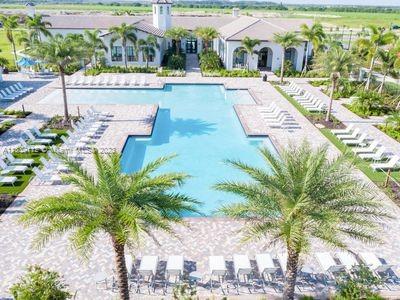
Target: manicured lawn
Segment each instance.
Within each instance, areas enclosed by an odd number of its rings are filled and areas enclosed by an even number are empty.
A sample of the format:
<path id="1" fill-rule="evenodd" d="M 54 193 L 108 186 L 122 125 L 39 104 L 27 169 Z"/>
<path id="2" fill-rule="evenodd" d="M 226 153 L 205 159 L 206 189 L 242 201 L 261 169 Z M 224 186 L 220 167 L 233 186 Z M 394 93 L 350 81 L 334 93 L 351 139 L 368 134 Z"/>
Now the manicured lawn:
<path id="1" fill-rule="evenodd" d="M 39 160 L 41 156 L 46 156 L 47 154 L 42 152 L 38 152 L 22 153 L 14 152 L 13 155 L 17 158 L 23 158 L 34 159 L 35 162 L 33 166 L 29 168 L 25 174 L 10 174 L 7 176 L 15 176 L 19 179 L 15 182 L 14 186 L 10 185 L 4 185 L 0 186 L 0 194 L 4 194 L 17 195 L 21 193 L 27 186 L 34 175 L 32 168 L 36 166 L 37 167 L 41 165 Z M 60 136 L 66 134 L 66 130 L 52 130 L 50 131 L 56 133 Z M 63 142 L 60 137 L 55 139 L 55 145 L 59 145 Z"/>
<path id="2" fill-rule="evenodd" d="M 4 30 L 0 29 L 0 50 L 1 48 L 0 56 L 4 57 L 8 60 L 9 64 L 10 65 L 14 65 L 14 58 L 11 45 L 7 39 Z M 17 50 L 20 48 L 17 44 Z"/>
<path id="3" fill-rule="evenodd" d="M 289 18 L 308 18 L 328 24 L 341 26 L 345 25 L 354 28 L 360 28 L 369 24 L 374 24 L 380 26 L 389 27 L 390 24 L 400 24 L 400 14 L 392 13 L 379 13 L 357 12 L 329 12 L 293 10 L 293 7 L 288 6 L 289 10 L 285 11 L 280 10 L 258 9 L 243 9 L 241 14 L 254 13 L 258 15 L 262 13 L 266 16 L 271 15 Z M 135 13 L 151 13 L 151 6 L 115 5 L 85 4 L 37 4 L 36 7 L 39 11 L 40 9 L 53 10 L 66 10 L 89 11 L 123 12 L 128 11 Z M 231 14 L 231 8 L 222 9 L 220 8 L 201 8 L 179 7 L 174 6 L 173 12 L 186 12 Z M 0 8 L 21 9 L 25 9 L 24 5 L 18 4 L 1 4 Z"/>
<path id="4" fill-rule="evenodd" d="M 384 172 L 374 171 L 369 165 L 371 163 L 360 158 L 352 153 L 351 148 L 342 143 L 334 134 L 332 134 L 331 130 L 327 128 L 322 128 L 324 129 L 319 129 L 324 136 L 343 153 L 349 153 L 350 158 L 353 160 L 354 164 L 374 182 L 381 187 L 386 178 L 386 174 Z M 291 97 L 286 94 L 277 86 L 274 87 L 301 113 L 306 116 L 311 116 L 312 114 Z M 392 176 L 397 180 L 400 180 L 400 172 L 399 171 L 395 172 L 392 172 Z"/>

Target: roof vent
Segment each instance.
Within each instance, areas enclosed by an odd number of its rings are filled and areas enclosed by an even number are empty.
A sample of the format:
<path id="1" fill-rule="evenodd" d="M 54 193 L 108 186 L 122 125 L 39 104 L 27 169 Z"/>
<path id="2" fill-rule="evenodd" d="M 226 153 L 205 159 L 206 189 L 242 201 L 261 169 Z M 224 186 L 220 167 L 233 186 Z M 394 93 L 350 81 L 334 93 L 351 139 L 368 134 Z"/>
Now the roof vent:
<path id="1" fill-rule="evenodd" d="M 240 9 L 238 8 L 233 8 L 232 11 L 232 16 L 235 17 L 239 17 L 240 11 Z"/>

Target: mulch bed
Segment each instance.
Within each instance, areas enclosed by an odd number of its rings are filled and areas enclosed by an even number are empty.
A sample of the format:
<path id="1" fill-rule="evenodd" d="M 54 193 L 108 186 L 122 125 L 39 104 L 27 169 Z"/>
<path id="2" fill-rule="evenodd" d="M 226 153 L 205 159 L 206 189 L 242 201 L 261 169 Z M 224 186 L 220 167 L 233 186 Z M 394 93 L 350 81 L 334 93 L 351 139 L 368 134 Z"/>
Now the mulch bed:
<path id="1" fill-rule="evenodd" d="M 347 127 L 340 121 L 332 116 L 331 115 L 331 119 L 332 121 L 327 122 L 325 119 L 325 114 L 312 114 L 305 117 L 314 125 L 320 124 L 318 125 L 321 125 L 316 127 L 322 127 L 330 129 L 343 129 Z"/>
<path id="2" fill-rule="evenodd" d="M 6 210 L 11 204 L 14 200 L 15 200 L 16 196 L 7 194 L 0 194 L 0 215 L 4 213 Z"/>

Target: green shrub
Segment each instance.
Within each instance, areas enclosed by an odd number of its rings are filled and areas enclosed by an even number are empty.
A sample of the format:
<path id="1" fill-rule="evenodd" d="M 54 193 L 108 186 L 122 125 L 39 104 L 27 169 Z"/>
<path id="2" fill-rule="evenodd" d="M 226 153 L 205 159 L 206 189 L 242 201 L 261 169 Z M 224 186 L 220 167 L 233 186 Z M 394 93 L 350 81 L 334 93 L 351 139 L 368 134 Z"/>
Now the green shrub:
<path id="1" fill-rule="evenodd" d="M 61 282 L 60 275 L 56 272 L 49 271 L 44 269 L 39 266 L 28 266 L 28 272 L 25 276 L 20 279 L 20 282 L 13 285 L 10 290 L 11 293 L 16 300 L 62 300 L 71 298 L 73 296 L 66 289 L 66 285 Z"/>
<path id="2" fill-rule="evenodd" d="M 159 70 L 156 75 L 159 77 L 185 77 L 185 75 L 186 75 L 184 70 L 172 70 L 164 68 L 163 68 Z"/>
<path id="3" fill-rule="evenodd" d="M 1 112 L 5 115 L 12 116 L 13 116 L 17 118 L 24 118 L 32 113 L 30 111 L 16 110 L 5 110 Z"/>
<path id="4" fill-rule="evenodd" d="M 65 69 L 65 74 L 67 75 L 71 75 L 80 70 L 82 67 L 80 63 L 74 63 L 76 64 L 71 64 L 67 65 L 67 67 Z"/>
<path id="5" fill-rule="evenodd" d="M 325 71 L 317 70 L 309 70 L 311 71 L 307 71 L 305 75 L 304 76 L 304 77 L 309 78 L 320 78 L 329 77 L 329 73 L 328 75 Z"/>
<path id="6" fill-rule="evenodd" d="M 168 69 L 175 70 L 180 70 L 185 69 L 186 60 L 184 55 L 178 55 L 174 54 L 170 56 L 169 55 L 167 65 Z"/>
<path id="7" fill-rule="evenodd" d="M 284 77 L 300 77 L 301 73 L 301 72 L 295 70 L 291 61 L 287 60 L 284 63 Z M 279 77 L 281 72 L 281 67 L 274 72 L 275 75 Z"/>
<path id="8" fill-rule="evenodd" d="M 383 96 L 373 91 L 361 91 L 356 94 L 356 97 L 351 104 L 346 106 L 352 111 L 360 116 L 379 116 L 387 114 L 393 110 L 385 104 L 385 100 Z"/>
<path id="9" fill-rule="evenodd" d="M 238 69 L 230 70 L 222 69 L 218 69 L 220 70 L 206 71 L 201 73 L 205 77 L 260 77 L 261 75 L 259 70 L 254 70 Z"/>
<path id="10" fill-rule="evenodd" d="M 5 132 L 9 129 L 15 125 L 15 122 L 11 121 L 6 121 L 0 124 L 0 135 Z"/>
<path id="11" fill-rule="evenodd" d="M 384 298 L 373 292 L 372 287 L 376 286 L 381 284 L 381 280 L 377 277 L 365 266 L 361 265 L 358 270 L 353 270 L 354 276 L 338 281 L 338 290 L 337 294 L 332 298 L 335 300 L 365 299 L 366 300 L 383 300 Z"/>
<path id="12" fill-rule="evenodd" d="M 154 67 L 147 67 L 149 68 L 144 67 L 134 66 L 130 66 L 127 68 L 120 66 L 106 66 L 100 67 L 101 66 L 97 67 L 86 70 L 85 75 L 91 75 L 93 76 L 98 75 L 102 73 L 156 73 L 158 68 Z"/>
<path id="13" fill-rule="evenodd" d="M 208 51 L 206 52 L 202 52 L 199 56 L 199 62 L 202 72 L 205 71 L 211 71 L 218 70 L 222 68 L 222 64 L 220 58 L 216 52 L 214 51 Z"/>
<path id="14" fill-rule="evenodd" d="M 312 86 L 316 87 L 325 86 L 329 86 L 331 82 L 330 80 L 314 80 L 309 82 Z"/>

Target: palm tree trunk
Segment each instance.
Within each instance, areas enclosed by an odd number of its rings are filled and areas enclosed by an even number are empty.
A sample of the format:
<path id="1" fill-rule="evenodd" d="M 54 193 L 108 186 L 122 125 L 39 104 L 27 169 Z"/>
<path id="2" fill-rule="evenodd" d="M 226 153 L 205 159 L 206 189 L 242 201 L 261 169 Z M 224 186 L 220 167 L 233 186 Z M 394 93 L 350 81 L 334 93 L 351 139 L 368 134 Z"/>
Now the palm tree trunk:
<path id="1" fill-rule="evenodd" d="M 370 69 L 368 74 L 366 86 L 365 85 L 365 90 L 368 90 L 370 86 L 370 83 L 372 75 L 374 65 L 375 61 L 375 56 L 373 56 L 371 60 Z"/>
<path id="2" fill-rule="evenodd" d="M 180 51 L 180 44 L 179 40 L 176 40 L 176 55 L 178 55 L 179 57 Z"/>
<path id="3" fill-rule="evenodd" d="M 148 57 L 146 55 L 146 69 L 148 69 Z"/>
<path id="4" fill-rule="evenodd" d="M 284 47 L 282 53 L 281 68 L 280 81 L 281 85 L 283 82 L 284 70 L 285 54 L 285 48 Z"/>
<path id="5" fill-rule="evenodd" d="M 122 300 L 129 300 L 129 293 L 128 278 L 126 265 L 125 261 L 124 244 L 119 243 L 114 236 L 113 238 L 112 236 L 112 242 L 115 253 L 115 260 L 118 286 L 120 298 Z"/>
<path id="6" fill-rule="evenodd" d="M 330 99 L 328 108 L 325 121 L 328 122 L 330 121 L 330 117 L 332 108 L 333 100 L 333 95 L 336 88 L 336 83 L 337 85 L 336 79 L 332 79 L 332 86 L 330 94 Z"/>
<path id="7" fill-rule="evenodd" d="M 305 62 L 303 70 L 303 72 L 301 73 L 305 74 L 307 72 L 308 58 L 309 45 L 309 41 L 307 41 L 306 52 L 305 58 Z"/>
<path id="8" fill-rule="evenodd" d="M 12 44 L 14 59 L 16 68 L 18 69 L 17 58 L 16 49 L 14 40 L 10 43 Z"/>
<path id="9" fill-rule="evenodd" d="M 68 105 L 67 101 L 67 97 L 66 90 L 64 69 L 60 66 L 59 65 L 59 70 L 60 74 L 62 91 L 64 108 L 64 122 L 67 123 L 69 118 Z"/>
<path id="10" fill-rule="evenodd" d="M 126 70 L 128 68 L 127 61 L 127 53 L 126 48 L 128 47 L 124 46 L 123 48 L 124 54 L 124 58 L 125 66 Z"/>
<path id="11" fill-rule="evenodd" d="M 298 266 L 299 258 L 299 253 L 293 249 L 292 249 L 288 247 L 288 257 L 287 264 L 286 268 L 285 281 L 283 289 L 283 299 L 286 300 L 293 300 L 294 298 L 295 287 L 297 275 Z"/>
<path id="12" fill-rule="evenodd" d="M 386 74 L 384 74 L 383 77 L 381 84 L 379 88 L 378 94 L 379 93 L 381 96 L 383 92 L 383 86 L 384 88 L 386 78 Z"/>

